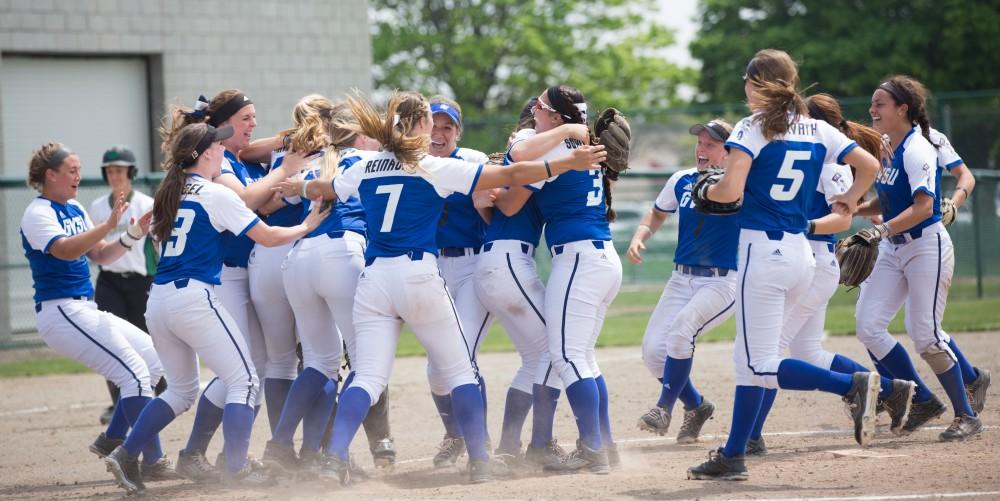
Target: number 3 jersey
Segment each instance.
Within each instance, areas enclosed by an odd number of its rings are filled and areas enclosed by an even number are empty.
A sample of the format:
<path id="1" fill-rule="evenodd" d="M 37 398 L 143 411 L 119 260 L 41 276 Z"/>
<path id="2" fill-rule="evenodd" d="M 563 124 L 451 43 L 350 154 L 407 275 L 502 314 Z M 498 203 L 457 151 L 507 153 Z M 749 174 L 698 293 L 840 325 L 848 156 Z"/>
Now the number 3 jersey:
<path id="1" fill-rule="evenodd" d="M 728 150 L 739 149 L 753 159 L 747 176 L 742 207 L 739 218 L 741 228 L 765 231 L 805 232 L 808 224 L 807 217 L 824 163 L 843 163 L 843 157 L 858 145 L 827 122 L 802 116 L 791 122 L 787 132 L 769 140 L 765 139 L 760 123 L 755 120 L 757 114 L 740 120 L 725 145 Z"/>
<path id="2" fill-rule="evenodd" d="M 739 235 L 739 215 L 724 216 L 703 214 L 695 210 L 691 198 L 691 191 L 698 175 L 696 167 L 679 171 L 671 176 L 654 203 L 654 208 L 661 212 L 678 213 L 678 243 L 674 259 L 675 263 L 690 266 L 703 266 L 736 270 Z"/>
<path id="3" fill-rule="evenodd" d="M 359 196 L 365 213 L 368 233 L 368 245 L 365 253 L 366 258 L 398 256 L 417 251 L 438 255 L 436 238 L 438 223 L 446 198 L 453 193 L 471 194 L 483 169 L 483 165 L 454 158 L 424 157 L 415 172 L 407 172 L 392 152 L 384 151 L 364 158 L 334 178 L 333 187 L 339 199 L 346 200 L 355 195 Z"/>
<path id="4" fill-rule="evenodd" d="M 90 270 L 86 257 L 82 256 L 74 260 L 62 260 L 50 254 L 51 245 L 61 238 L 74 236 L 94 228 L 93 223 L 84 209 L 76 200 L 70 200 L 63 204 L 38 196 L 28 205 L 21 220 L 20 231 L 23 247 L 31 269 L 35 292 L 34 300 L 38 302 L 67 297 L 92 297 L 94 293 L 90 278 Z"/>
<path id="5" fill-rule="evenodd" d="M 236 193 L 224 186 L 213 182 L 195 174 L 190 174 L 186 181 L 170 238 L 160 243 L 161 256 L 154 283 L 165 284 L 181 279 L 194 279 L 216 285 L 221 284 L 220 275 L 226 248 L 234 236 L 242 236 L 260 221 Z"/>

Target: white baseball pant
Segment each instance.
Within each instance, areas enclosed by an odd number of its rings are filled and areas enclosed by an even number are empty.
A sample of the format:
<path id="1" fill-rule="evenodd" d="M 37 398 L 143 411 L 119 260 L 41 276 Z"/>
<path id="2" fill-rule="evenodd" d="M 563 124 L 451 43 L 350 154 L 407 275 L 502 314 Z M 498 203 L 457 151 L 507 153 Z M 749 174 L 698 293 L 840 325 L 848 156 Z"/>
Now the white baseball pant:
<path id="1" fill-rule="evenodd" d="M 734 346 L 734 361 L 737 386 L 755 386 L 778 389 L 777 371 L 782 359 L 779 350 L 782 329 L 790 311 L 811 285 L 815 267 L 815 259 L 804 235 L 781 232 L 769 232 L 741 229 L 737 280 L 736 311 L 737 334 Z"/>
<path id="2" fill-rule="evenodd" d="M 548 341 L 543 313 L 544 309 L 545 287 L 538 275 L 535 261 L 533 257 L 534 246 L 525 242 L 514 240 L 497 240 L 487 244 L 479 260 L 475 281 L 477 296 L 484 307 L 498 318 L 521 358 L 521 365 L 515 374 L 510 386 L 519 391 L 531 394 L 535 383 L 545 384 L 555 389 L 562 389 L 561 380 L 557 377 L 544 378 L 551 365 L 548 349 Z"/>
<path id="3" fill-rule="evenodd" d="M 465 341 L 455 308 L 438 270 L 435 256 L 426 253 L 414 261 L 408 256 L 376 259 L 359 277 L 354 308 L 354 324 L 357 338 L 356 357 L 351 361 L 356 374 L 352 386 L 360 387 L 368 393 L 372 403 L 376 402 L 387 384 L 392 368 L 401 327 L 404 321 L 408 324 L 427 353 L 429 363 L 438 370 L 448 385 L 448 391 L 465 384 L 479 384 L 471 359 L 471 352 Z"/>
<path id="4" fill-rule="evenodd" d="M 163 366 L 149 336 L 137 327 L 113 314 L 98 310 L 96 303 L 88 299 L 63 298 L 36 303 L 36 324 L 40 337 L 53 350 L 82 363 L 119 387 L 122 398 L 138 396 L 154 396 L 149 381 L 158 381 L 163 374 Z"/>
<path id="5" fill-rule="evenodd" d="M 888 332 L 888 325 L 905 303 L 905 326 L 917 352 L 922 354 L 935 349 L 945 352 L 954 362 L 955 358 L 948 344 L 950 338 L 942 329 L 941 324 L 954 271 L 954 249 L 950 236 L 939 222 L 923 229 L 921 237 L 898 245 L 884 239 L 879 246 L 879 255 L 872 273 L 862 285 L 856 309 L 857 335 L 866 348 L 879 359 L 884 358 L 897 342 Z"/>
<path id="6" fill-rule="evenodd" d="M 327 378 L 337 379 L 343 350 L 346 344 L 349 360 L 356 354 L 356 339 L 353 321 L 354 296 L 360 274 L 364 268 L 365 237 L 353 232 L 346 232 L 342 238 L 333 238 L 323 235 L 299 241 L 290 253 L 284 264 L 284 287 L 299 327 L 303 352 L 303 364 L 323 373 Z"/>
<path id="7" fill-rule="evenodd" d="M 295 317 L 284 288 L 282 264 L 291 249 L 292 244 L 275 247 L 255 246 L 249 258 L 248 273 L 250 296 L 260 325 L 266 353 L 266 366 L 263 371 L 266 378 L 293 380 L 297 377 L 296 332 Z"/>
<path id="8" fill-rule="evenodd" d="M 475 254 L 471 248 L 466 250 L 466 255 L 454 257 L 437 257 L 438 268 L 448 291 L 454 302 L 465 340 L 470 350 L 473 365 L 476 366 L 478 353 L 495 319 L 479 300 L 476 290 L 475 273 L 480 256 Z M 427 369 L 431 390 L 435 395 L 448 395 L 451 389 L 447 375 L 429 361 Z"/>
<path id="9" fill-rule="evenodd" d="M 601 331 L 607 310 L 620 289 L 622 277 L 621 263 L 611 241 L 582 240 L 552 247 L 552 269 L 546 286 L 544 316 L 546 320 L 546 331 L 554 373 L 558 374 L 566 388 L 581 379 L 599 377 L 601 373 L 596 361 L 596 341 Z"/>
<path id="10" fill-rule="evenodd" d="M 154 344 L 166 370 L 168 389 L 159 397 L 169 405 L 176 415 L 183 413 L 197 400 L 200 387 L 199 368 L 199 356 L 224 384 L 213 384 L 210 389 L 217 387 L 224 391 L 225 397 L 219 408 L 228 403 L 253 404 L 260 386 L 257 371 L 248 350 L 248 346 L 235 321 L 223 306 L 215 293 L 215 286 L 195 280 L 189 280 L 180 289 L 177 284 L 184 284 L 182 280 L 162 285 L 153 285 L 147 307 L 146 318 Z"/>
<path id="11" fill-rule="evenodd" d="M 674 270 L 647 324 L 642 343 L 642 355 L 644 363 L 655 378 L 662 377 L 666 358 L 688 359 L 693 357 L 697 337 L 719 325 L 734 314 L 736 271 L 730 269 L 726 276 L 697 276 Z"/>
<path id="12" fill-rule="evenodd" d="M 831 367 L 835 354 L 823 349 L 822 342 L 824 334 L 827 304 L 839 286 L 840 270 L 831 243 L 809 240 L 809 244 L 816 263 L 814 275 L 810 286 L 787 313 L 779 347 L 779 354 L 784 354 L 787 349 L 791 358 L 799 359 L 815 366 L 827 369 Z"/>
<path id="13" fill-rule="evenodd" d="M 256 310 L 253 305 L 250 295 L 248 268 L 224 266 L 222 270 L 221 279 L 222 285 L 215 290 L 222 305 L 234 321 L 239 332 L 243 335 L 245 344 L 248 348 L 252 364 L 257 370 L 257 378 L 262 382 L 265 376 L 264 370 L 267 363 L 267 352 L 263 334 Z M 214 405 L 222 409 L 227 401 L 228 389 L 223 385 L 213 384 L 205 389 L 205 396 Z M 255 400 L 250 404 L 255 407 L 262 404 L 264 400 L 264 389 L 262 385 L 257 390 Z"/>

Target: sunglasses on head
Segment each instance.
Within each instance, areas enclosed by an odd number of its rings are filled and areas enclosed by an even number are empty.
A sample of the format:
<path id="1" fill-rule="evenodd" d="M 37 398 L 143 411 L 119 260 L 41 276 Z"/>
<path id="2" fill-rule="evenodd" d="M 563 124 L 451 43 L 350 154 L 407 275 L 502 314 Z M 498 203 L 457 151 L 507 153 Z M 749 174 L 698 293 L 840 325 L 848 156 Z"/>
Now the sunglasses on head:
<path id="1" fill-rule="evenodd" d="M 538 99 L 535 103 L 535 107 L 539 109 L 540 109 L 554 113 L 559 113 L 556 109 L 551 106 L 546 104 L 540 99 Z"/>

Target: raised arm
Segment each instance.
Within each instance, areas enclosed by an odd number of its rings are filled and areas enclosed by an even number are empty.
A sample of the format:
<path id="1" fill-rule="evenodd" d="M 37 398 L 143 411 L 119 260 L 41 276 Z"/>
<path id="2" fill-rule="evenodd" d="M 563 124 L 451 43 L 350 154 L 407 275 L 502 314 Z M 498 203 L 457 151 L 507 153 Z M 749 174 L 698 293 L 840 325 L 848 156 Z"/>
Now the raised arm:
<path id="1" fill-rule="evenodd" d="M 519 162 L 506 166 L 502 166 L 488 163 L 483 166 L 482 171 L 475 186 L 473 191 L 510 186 L 522 186 L 553 177 L 571 170 L 588 170 L 600 168 L 598 164 L 607 158 L 603 146 L 582 146 L 575 149 L 572 153 L 550 161 L 531 161 Z"/>
<path id="2" fill-rule="evenodd" d="M 570 138 L 576 139 L 585 144 L 589 144 L 589 130 L 585 124 L 564 124 L 547 131 L 536 134 L 531 137 L 517 142 L 509 149 L 509 155 L 514 162 L 518 161 L 536 159 L 551 150 L 561 142 Z"/>

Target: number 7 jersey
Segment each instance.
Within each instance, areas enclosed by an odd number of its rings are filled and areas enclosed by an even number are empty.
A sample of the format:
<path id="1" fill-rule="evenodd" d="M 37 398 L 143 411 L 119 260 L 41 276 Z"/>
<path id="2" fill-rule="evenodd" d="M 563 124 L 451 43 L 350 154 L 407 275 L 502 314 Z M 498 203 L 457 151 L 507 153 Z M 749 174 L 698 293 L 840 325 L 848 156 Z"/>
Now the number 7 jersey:
<path id="1" fill-rule="evenodd" d="M 753 158 L 745 184 L 743 203 L 739 218 L 741 228 L 765 231 L 805 232 L 808 225 L 807 214 L 813 199 L 824 163 L 843 163 L 844 156 L 858 145 L 827 122 L 802 116 L 792 122 L 787 132 L 768 141 L 765 137 L 756 116 L 752 115 L 741 120 L 725 145 L 730 152 L 735 147 Z"/>
<path id="2" fill-rule="evenodd" d="M 223 185 L 217 184 L 195 174 L 190 174 L 186 181 L 170 238 L 160 243 L 161 256 L 154 283 L 164 284 L 183 279 L 194 279 L 207 283 L 219 285 L 224 254 L 228 243 L 234 236 L 242 236 L 260 221 L 236 193 Z"/>

